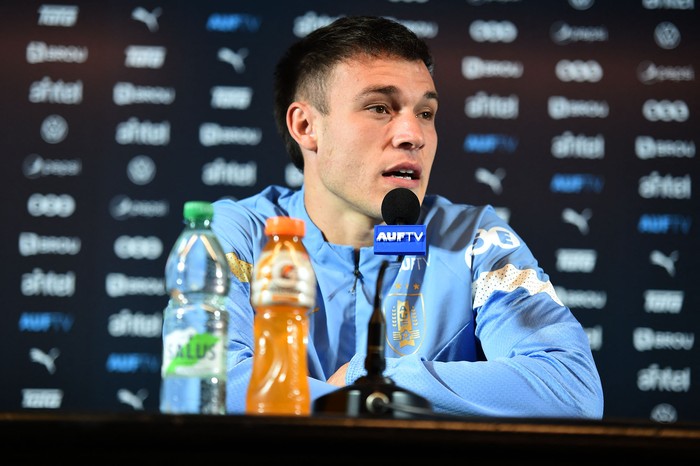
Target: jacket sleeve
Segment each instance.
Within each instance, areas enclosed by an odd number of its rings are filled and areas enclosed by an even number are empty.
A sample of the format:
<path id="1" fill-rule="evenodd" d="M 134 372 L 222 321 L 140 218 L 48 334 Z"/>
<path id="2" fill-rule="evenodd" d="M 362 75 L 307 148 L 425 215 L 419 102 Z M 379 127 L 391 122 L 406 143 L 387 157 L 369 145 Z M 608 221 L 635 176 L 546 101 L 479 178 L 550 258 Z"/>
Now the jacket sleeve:
<path id="1" fill-rule="evenodd" d="M 475 235 L 470 272 L 473 302 L 464 304 L 474 315 L 472 331 L 483 355 L 476 361 L 431 361 L 417 354 L 387 359 L 385 374 L 401 387 L 407 388 L 430 401 L 435 411 L 460 415 L 543 418 L 547 417 L 600 419 L 603 415 L 603 393 L 600 379 L 585 331 L 570 310 L 558 299 L 549 278 L 539 266 L 525 243 L 504 223 L 487 213 Z M 488 247 L 488 243 L 497 244 L 499 239 L 480 237 L 502 231 L 512 243 L 505 247 Z M 360 358 L 352 358 L 347 377 L 353 380 L 360 376 L 363 370 Z"/>
<path id="2" fill-rule="evenodd" d="M 600 419 L 603 414 L 603 397 L 601 384 L 585 332 L 566 309 L 542 295 L 531 296 L 523 289 L 506 295 L 498 294 L 482 305 L 477 316 L 477 335 L 484 344 L 485 361 L 453 361 L 449 362 L 427 361 L 415 355 L 388 359 L 386 374 L 400 386 L 408 386 L 431 401 L 436 412 L 482 416 L 583 418 Z"/>
<path id="3" fill-rule="evenodd" d="M 477 336 L 482 343 L 485 361 L 430 361 L 415 354 L 396 358 L 387 358 L 385 374 L 400 387 L 407 388 L 430 401 L 435 412 L 474 416 L 543 418 L 548 417 L 601 419 L 603 415 L 603 394 L 600 380 L 585 332 L 567 309 L 543 294 L 531 295 L 523 288 L 506 294 L 496 292 L 478 309 L 476 330 Z M 364 373 L 363 358 L 359 357 L 352 360 L 348 372 L 348 379 L 354 380 Z"/>

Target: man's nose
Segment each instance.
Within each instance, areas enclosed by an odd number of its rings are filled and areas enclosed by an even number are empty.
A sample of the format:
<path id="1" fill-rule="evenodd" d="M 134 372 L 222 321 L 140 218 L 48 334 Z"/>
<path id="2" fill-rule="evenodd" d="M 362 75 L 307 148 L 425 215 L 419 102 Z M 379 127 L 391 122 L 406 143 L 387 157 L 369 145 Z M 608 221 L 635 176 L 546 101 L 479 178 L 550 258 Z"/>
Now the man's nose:
<path id="1" fill-rule="evenodd" d="M 423 123 L 416 115 L 410 114 L 400 115 L 395 122 L 395 126 L 396 130 L 393 138 L 395 146 L 410 146 L 411 149 L 419 149 L 423 147 L 425 143 L 425 128 L 423 127 Z"/>

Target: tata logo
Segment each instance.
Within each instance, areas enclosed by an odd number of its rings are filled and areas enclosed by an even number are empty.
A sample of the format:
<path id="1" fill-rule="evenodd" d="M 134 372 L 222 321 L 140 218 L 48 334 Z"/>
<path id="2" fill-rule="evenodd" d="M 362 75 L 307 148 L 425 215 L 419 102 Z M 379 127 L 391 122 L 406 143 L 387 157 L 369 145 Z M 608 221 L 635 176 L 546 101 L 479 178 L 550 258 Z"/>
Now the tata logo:
<path id="1" fill-rule="evenodd" d="M 644 310 L 646 313 L 661 314 L 679 314 L 683 308 L 684 298 L 684 291 L 679 290 L 646 289 L 643 294 L 644 302 Z"/>
<path id="2" fill-rule="evenodd" d="M 425 225 L 376 225 L 374 235 L 374 254 L 425 255 L 426 251 L 425 232 Z"/>
<path id="3" fill-rule="evenodd" d="M 28 388 L 24 388 L 22 391 L 22 408 L 39 409 L 57 409 L 61 407 L 63 396 L 63 391 L 59 389 L 54 389 L 48 388 L 44 389 Z"/>
<path id="4" fill-rule="evenodd" d="M 556 270 L 562 272 L 573 272 L 590 273 L 594 270 L 597 260 L 597 251 L 590 249 L 576 249 L 560 248 L 555 251 L 557 260 L 556 263 Z"/>
<path id="5" fill-rule="evenodd" d="M 158 69 L 162 67 L 166 57 L 167 51 L 166 47 L 156 46 L 128 45 L 125 50 L 125 59 L 124 66 L 131 68 L 141 68 Z"/>
<path id="6" fill-rule="evenodd" d="M 39 16 L 37 24 L 41 26 L 72 27 L 76 24 L 79 12 L 79 7 L 74 5 L 44 4 L 38 8 Z"/>

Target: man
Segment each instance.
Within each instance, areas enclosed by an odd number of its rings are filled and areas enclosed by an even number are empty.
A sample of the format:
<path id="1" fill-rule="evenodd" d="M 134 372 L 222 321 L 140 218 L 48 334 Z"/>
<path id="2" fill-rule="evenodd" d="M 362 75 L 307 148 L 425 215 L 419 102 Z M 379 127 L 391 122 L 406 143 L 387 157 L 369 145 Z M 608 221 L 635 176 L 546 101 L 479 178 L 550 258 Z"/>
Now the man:
<path id="1" fill-rule="evenodd" d="M 438 140 L 434 123 L 439 101 L 432 75 L 433 61 L 426 44 L 399 23 L 376 17 L 345 17 L 308 35 L 288 50 L 278 64 L 275 75 L 275 112 L 279 130 L 295 165 L 303 171 L 304 181 L 299 191 L 273 185 L 242 201 L 222 200 L 215 202 L 214 228 L 227 254 L 235 275 L 229 302 L 232 336 L 229 343 L 228 412 L 244 412 L 246 390 L 252 365 L 254 312 L 249 301 L 250 271 L 265 241 L 263 230 L 266 217 L 282 215 L 304 219 L 306 227 L 305 243 L 318 281 L 316 308 L 310 316 L 308 355 L 310 386 L 313 400 L 355 381 L 364 374 L 367 327 L 373 306 L 377 276 L 383 260 L 391 261 L 384 274 L 384 309 L 387 326 L 386 375 L 399 386 L 426 399 L 437 413 L 480 416 L 523 417 L 602 418 L 603 409 L 602 387 L 586 334 L 568 308 L 564 306 L 523 240 L 488 206 L 457 205 L 440 196 L 426 194 Z M 385 194 L 398 187 L 410 189 L 422 203 L 418 223 L 426 225 L 427 253 L 424 257 L 373 254 L 374 226 L 383 223 L 381 207 Z"/>

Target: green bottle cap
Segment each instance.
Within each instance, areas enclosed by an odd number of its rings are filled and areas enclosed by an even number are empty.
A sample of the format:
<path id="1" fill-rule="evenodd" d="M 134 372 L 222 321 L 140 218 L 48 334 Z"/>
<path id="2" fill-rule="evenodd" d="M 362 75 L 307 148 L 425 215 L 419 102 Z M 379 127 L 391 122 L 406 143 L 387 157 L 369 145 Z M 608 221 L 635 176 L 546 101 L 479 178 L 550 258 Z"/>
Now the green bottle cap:
<path id="1" fill-rule="evenodd" d="M 206 220 L 212 220 L 213 216 L 213 207 L 210 202 L 202 201 L 188 201 L 184 203 L 183 212 L 183 216 L 187 221 Z"/>

